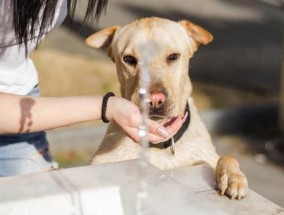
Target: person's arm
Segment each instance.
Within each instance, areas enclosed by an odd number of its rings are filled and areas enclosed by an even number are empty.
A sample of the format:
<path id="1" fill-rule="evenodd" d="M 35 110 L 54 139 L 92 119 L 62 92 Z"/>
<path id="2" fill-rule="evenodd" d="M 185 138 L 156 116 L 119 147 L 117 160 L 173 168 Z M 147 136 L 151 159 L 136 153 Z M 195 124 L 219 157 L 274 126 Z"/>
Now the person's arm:
<path id="1" fill-rule="evenodd" d="M 70 125 L 82 122 L 91 121 L 91 120 L 100 119 L 100 112 L 102 97 L 41 97 L 21 96 L 4 93 L 0 93 L 0 133 L 22 133 L 46 130 Z"/>
<path id="2" fill-rule="evenodd" d="M 22 96 L 4 93 L 0 93 L 0 134 L 15 133 L 22 133 L 47 130 L 70 125 L 78 123 L 101 119 L 101 113 L 102 97 L 98 96 L 59 97 L 40 97 Z M 139 141 L 138 132 L 141 119 L 141 115 L 137 106 L 127 100 L 117 97 L 111 97 L 108 101 L 106 116 L 109 121 L 113 121 L 119 125 L 124 130 L 127 135 L 135 141 Z M 148 141 L 155 143 L 165 141 L 175 134 L 182 124 L 183 116 L 179 116 L 173 123 L 165 128 L 163 126 L 156 122 L 149 120 L 149 134 Z"/>

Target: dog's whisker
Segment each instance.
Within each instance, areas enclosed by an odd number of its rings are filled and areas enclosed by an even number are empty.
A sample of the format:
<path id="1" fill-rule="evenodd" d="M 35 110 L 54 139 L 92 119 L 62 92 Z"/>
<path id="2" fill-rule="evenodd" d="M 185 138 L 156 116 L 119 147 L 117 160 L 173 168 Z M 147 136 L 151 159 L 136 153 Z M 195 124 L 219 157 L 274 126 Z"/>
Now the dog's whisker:
<path id="1" fill-rule="evenodd" d="M 154 117 L 162 119 L 168 119 L 168 117 L 154 114 L 148 116 L 151 118 Z"/>

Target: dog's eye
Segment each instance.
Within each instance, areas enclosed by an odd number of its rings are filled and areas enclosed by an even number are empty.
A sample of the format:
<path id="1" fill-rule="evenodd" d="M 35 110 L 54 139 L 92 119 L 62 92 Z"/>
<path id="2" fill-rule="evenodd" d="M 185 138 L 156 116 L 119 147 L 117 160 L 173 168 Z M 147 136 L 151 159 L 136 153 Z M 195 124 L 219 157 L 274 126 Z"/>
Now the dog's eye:
<path id="1" fill-rule="evenodd" d="M 134 57 L 130 55 L 127 55 L 123 57 L 123 61 L 130 65 L 134 66 L 137 65 L 137 59 Z"/>
<path id="2" fill-rule="evenodd" d="M 167 61 L 170 62 L 177 61 L 175 60 L 179 59 L 180 55 L 179 53 L 174 53 L 170 54 L 167 58 Z"/>

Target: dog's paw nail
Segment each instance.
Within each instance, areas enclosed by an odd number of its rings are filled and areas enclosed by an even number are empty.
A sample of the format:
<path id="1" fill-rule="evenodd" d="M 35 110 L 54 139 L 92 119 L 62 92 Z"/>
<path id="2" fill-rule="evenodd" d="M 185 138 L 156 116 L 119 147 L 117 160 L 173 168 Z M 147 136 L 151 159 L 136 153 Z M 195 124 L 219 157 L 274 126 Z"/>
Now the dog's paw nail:
<path id="1" fill-rule="evenodd" d="M 241 199 L 245 197 L 247 192 L 246 188 L 243 188 L 239 190 L 239 199 Z"/>
<path id="2" fill-rule="evenodd" d="M 231 197 L 231 199 L 236 199 L 237 198 L 237 194 L 232 194 Z"/>

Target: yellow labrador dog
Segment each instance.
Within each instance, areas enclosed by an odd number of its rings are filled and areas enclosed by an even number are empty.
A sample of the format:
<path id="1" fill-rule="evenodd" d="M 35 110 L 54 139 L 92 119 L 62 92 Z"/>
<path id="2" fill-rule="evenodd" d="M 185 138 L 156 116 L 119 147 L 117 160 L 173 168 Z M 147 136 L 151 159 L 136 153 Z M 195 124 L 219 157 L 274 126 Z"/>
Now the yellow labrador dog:
<path id="1" fill-rule="evenodd" d="M 202 163 L 208 163 L 211 167 L 215 169 L 216 175 L 217 185 L 222 195 L 226 194 L 233 199 L 241 199 L 246 195 L 247 185 L 247 180 L 244 174 L 240 170 L 238 162 L 233 158 L 228 156 L 220 158 L 216 152 L 208 132 L 200 118 L 191 96 L 192 86 L 188 73 L 189 63 L 189 59 L 193 57 L 200 44 L 205 45 L 212 41 L 213 37 L 208 31 L 188 21 L 182 21 L 176 22 L 160 18 L 153 17 L 140 19 L 122 27 L 115 26 L 104 29 L 92 35 L 86 40 L 86 44 L 94 48 L 106 47 L 110 58 L 115 62 L 122 96 L 127 99 L 138 105 L 139 103 L 139 82 L 140 60 L 137 51 L 138 47 L 143 43 L 150 41 L 156 42 L 160 48 L 156 56 L 154 56 L 150 63 L 151 80 L 149 92 L 150 96 L 149 111 L 150 118 L 157 120 L 161 118 L 170 118 L 187 112 L 188 116 L 182 127 L 174 137 L 175 147 L 174 154 L 171 140 L 157 145 L 151 145 L 149 152 L 149 159 L 152 164 L 161 169 L 167 169 Z M 123 132 L 116 124 L 110 123 L 107 133 L 94 158 L 92 164 L 112 162 L 124 160 L 137 159 L 139 156 L 141 146 L 130 139 Z"/>

